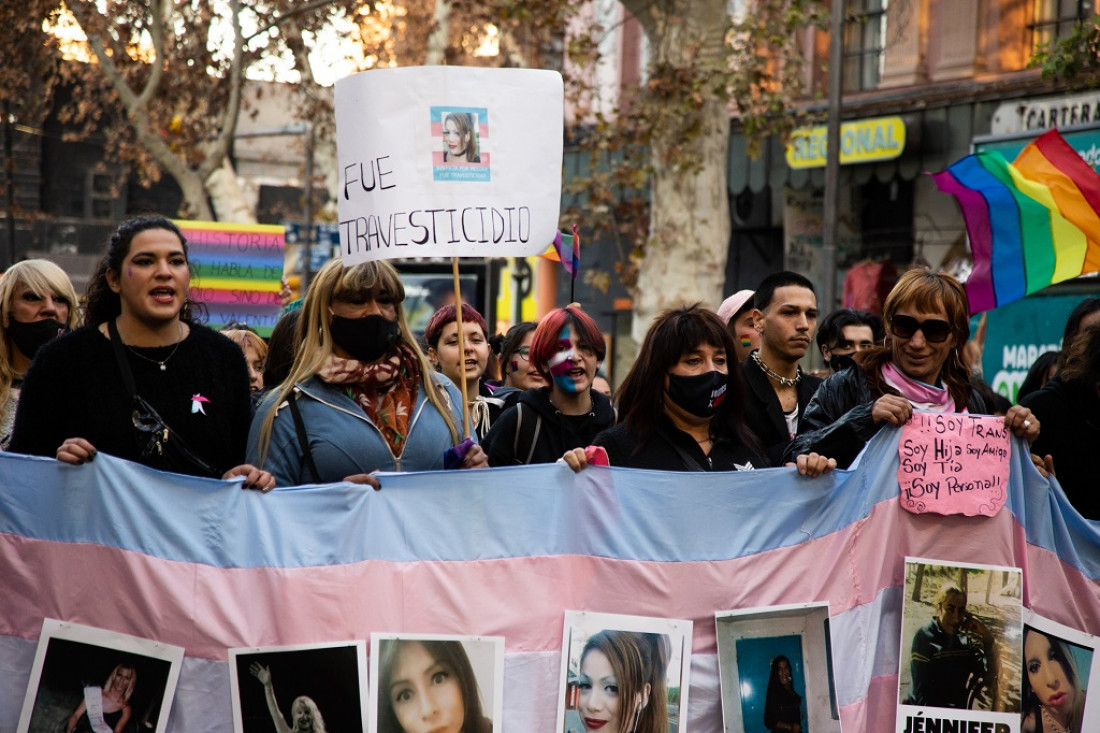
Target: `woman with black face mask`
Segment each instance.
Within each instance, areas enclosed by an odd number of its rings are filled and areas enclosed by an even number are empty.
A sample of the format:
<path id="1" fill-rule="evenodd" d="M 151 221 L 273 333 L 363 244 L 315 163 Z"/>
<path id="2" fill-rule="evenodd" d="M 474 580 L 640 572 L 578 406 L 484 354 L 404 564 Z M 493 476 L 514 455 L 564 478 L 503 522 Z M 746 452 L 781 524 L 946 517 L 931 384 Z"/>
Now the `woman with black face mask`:
<path id="1" fill-rule="evenodd" d="M 453 466 L 467 468 L 488 466 L 483 449 L 463 441 L 461 396 L 450 380 L 432 369 L 409 330 L 402 307 L 405 292 L 397 271 L 383 260 L 346 267 L 337 259 L 322 267 L 307 291 L 298 325 L 299 346 L 288 377 L 261 403 L 250 429 L 247 456 L 273 474 L 279 486 L 348 481 L 379 487 L 372 471 L 424 471 Z"/>
<path id="2" fill-rule="evenodd" d="M 40 346 L 76 327 L 79 320 L 76 294 L 67 274 L 53 262 L 41 259 L 32 259 L 16 263 L 0 277 L 0 450 L 7 450 L 11 438 L 23 377 Z"/>
<path id="3" fill-rule="evenodd" d="M 653 322 L 641 346 L 637 360 L 617 391 L 620 423 L 598 434 L 592 443 L 605 449 L 611 466 L 680 471 L 732 471 L 768 467 L 765 451 L 743 420 L 744 386 L 740 368 L 730 369 L 727 362 L 735 352 L 731 334 L 717 314 L 697 305 L 665 311 Z M 815 453 L 797 457 L 798 470 L 805 475 L 817 475 L 831 469 L 836 463 Z M 577 471 L 589 464 L 584 448 L 567 452 L 563 459 Z"/>

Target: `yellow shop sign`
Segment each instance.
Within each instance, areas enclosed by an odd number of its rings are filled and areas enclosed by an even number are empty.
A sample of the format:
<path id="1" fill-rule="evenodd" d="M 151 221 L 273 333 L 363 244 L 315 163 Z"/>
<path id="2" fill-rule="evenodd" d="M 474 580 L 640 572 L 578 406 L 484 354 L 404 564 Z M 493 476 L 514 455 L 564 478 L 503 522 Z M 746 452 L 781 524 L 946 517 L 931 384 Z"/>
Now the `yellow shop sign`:
<path id="1" fill-rule="evenodd" d="M 846 122 L 841 125 L 841 140 L 840 165 L 893 159 L 900 156 L 905 147 L 906 129 L 901 117 L 894 116 Z M 826 166 L 827 130 L 825 126 L 810 128 L 799 128 L 793 131 L 786 148 L 786 159 L 790 168 L 811 168 Z"/>

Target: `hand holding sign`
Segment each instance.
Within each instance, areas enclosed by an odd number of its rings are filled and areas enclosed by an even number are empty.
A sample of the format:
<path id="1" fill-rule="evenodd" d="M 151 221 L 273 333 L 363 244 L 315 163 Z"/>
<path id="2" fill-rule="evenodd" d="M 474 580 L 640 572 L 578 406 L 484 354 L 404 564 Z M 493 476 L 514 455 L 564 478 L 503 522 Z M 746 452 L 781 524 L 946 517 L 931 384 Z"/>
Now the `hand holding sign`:
<path id="1" fill-rule="evenodd" d="M 1006 502 L 1010 433 L 1001 417 L 955 414 L 914 412 L 911 420 L 903 426 L 899 447 L 899 464 L 898 475 L 901 505 L 910 512 L 994 516 Z"/>

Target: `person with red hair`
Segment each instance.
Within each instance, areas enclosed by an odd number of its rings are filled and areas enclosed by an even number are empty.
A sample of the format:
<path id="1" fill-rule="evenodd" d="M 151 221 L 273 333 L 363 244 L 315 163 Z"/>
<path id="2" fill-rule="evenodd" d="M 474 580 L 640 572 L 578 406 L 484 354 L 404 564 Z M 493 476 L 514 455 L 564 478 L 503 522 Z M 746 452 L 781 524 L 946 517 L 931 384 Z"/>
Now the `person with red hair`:
<path id="1" fill-rule="evenodd" d="M 517 404 L 505 411 L 494 424 L 486 439 L 491 466 L 555 462 L 568 450 L 589 445 L 595 435 L 615 423 L 615 413 L 609 399 L 592 388 L 597 366 L 606 357 L 606 345 L 597 324 L 578 307 L 573 305 L 549 312 L 539 323 L 530 346 L 529 357 L 549 386 L 529 390 L 520 395 Z"/>

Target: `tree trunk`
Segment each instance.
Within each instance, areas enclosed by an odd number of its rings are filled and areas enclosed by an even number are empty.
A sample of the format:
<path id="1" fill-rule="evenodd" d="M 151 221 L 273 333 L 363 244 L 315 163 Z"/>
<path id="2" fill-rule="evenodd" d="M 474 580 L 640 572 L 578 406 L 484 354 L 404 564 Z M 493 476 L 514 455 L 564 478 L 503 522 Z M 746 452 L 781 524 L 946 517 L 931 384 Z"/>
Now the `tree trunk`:
<path id="1" fill-rule="evenodd" d="M 424 65 L 442 65 L 445 61 L 445 52 L 448 45 L 450 22 L 451 6 L 449 0 L 436 0 L 432 27 L 427 46 L 427 52 Z"/>
<path id="2" fill-rule="evenodd" d="M 721 303 L 730 236 L 729 203 L 727 189 L 727 161 L 729 121 L 728 105 L 722 97 L 707 90 L 715 79 L 727 72 L 725 34 L 728 20 L 726 0 L 675 0 L 657 5 L 644 0 L 629 0 L 623 4 L 643 23 L 652 51 L 651 68 L 661 67 L 692 71 L 692 79 L 703 83 L 698 93 L 703 95 L 696 134 L 686 136 L 675 112 L 661 113 L 653 137 L 652 154 L 655 171 L 651 181 L 650 233 L 632 292 L 634 303 L 633 337 L 640 342 L 652 319 L 666 308 L 699 302 L 712 309 Z M 702 164 L 683 167 L 676 164 L 686 153 Z M 680 77 L 684 85 L 692 83 Z"/>
<path id="3" fill-rule="evenodd" d="M 213 211 L 218 221 L 251 224 L 256 222 L 254 210 L 246 200 L 240 181 L 230 160 L 225 158 L 221 166 L 210 175 L 206 182 L 206 189 L 209 193 L 213 206 Z"/>

